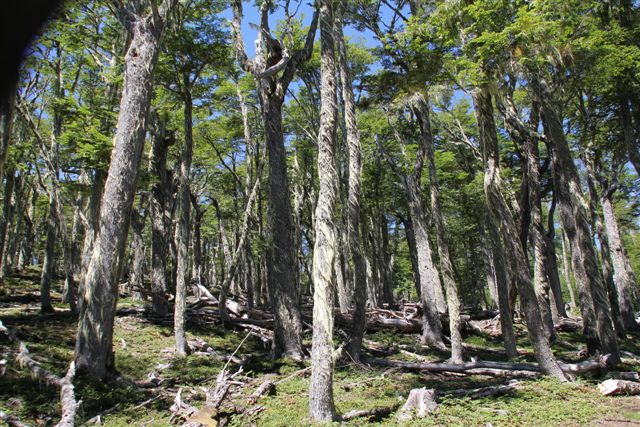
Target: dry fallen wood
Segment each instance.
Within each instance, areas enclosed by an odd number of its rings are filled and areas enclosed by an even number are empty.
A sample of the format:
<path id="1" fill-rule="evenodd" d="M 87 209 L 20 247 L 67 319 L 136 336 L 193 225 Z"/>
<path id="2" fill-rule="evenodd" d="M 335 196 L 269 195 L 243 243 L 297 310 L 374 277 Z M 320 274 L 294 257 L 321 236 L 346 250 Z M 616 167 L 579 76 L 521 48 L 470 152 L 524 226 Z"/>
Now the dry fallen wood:
<path id="1" fill-rule="evenodd" d="M 622 380 L 624 380 L 640 382 L 640 373 L 636 372 L 611 372 L 610 374 L 612 378 Z"/>
<path id="2" fill-rule="evenodd" d="M 8 414 L 1 410 L 0 411 L 0 420 L 2 420 L 7 423 L 8 426 L 13 427 L 31 427 L 28 425 L 23 423 L 16 417 L 12 415 Z"/>
<path id="3" fill-rule="evenodd" d="M 262 397 L 266 395 L 271 395 L 275 394 L 276 390 L 276 383 L 270 380 L 266 380 L 247 398 L 247 404 L 253 405 Z"/>
<path id="4" fill-rule="evenodd" d="M 77 406 L 75 398 L 74 388 L 72 381 L 75 374 L 75 363 L 72 361 L 65 376 L 61 378 L 50 372 L 42 368 L 39 363 L 32 359 L 28 349 L 24 343 L 18 338 L 14 331 L 4 326 L 0 320 L 0 331 L 5 333 L 11 341 L 17 344 L 19 348 L 19 352 L 16 359 L 20 366 L 27 366 L 35 376 L 60 389 L 61 395 L 60 399 L 62 412 L 61 420 L 56 425 L 56 427 L 73 427 L 75 422 L 75 415 L 77 410 Z"/>
<path id="5" fill-rule="evenodd" d="M 599 391 L 605 396 L 618 395 L 640 395 L 640 383 L 632 381 L 609 379 L 599 384 L 598 387 Z"/>
<path id="6" fill-rule="evenodd" d="M 361 410 L 355 410 L 348 412 L 341 416 L 341 421 L 347 421 L 352 420 L 356 418 L 379 418 L 387 416 L 397 409 L 400 405 L 399 403 L 393 406 L 385 407 L 380 407 L 371 409 Z"/>
<path id="7" fill-rule="evenodd" d="M 495 386 L 484 387 L 473 389 L 458 389 L 442 393 L 438 393 L 438 399 L 451 396 L 454 397 L 466 397 L 472 399 L 477 399 L 492 396 L 498 396 L 506 394 L 518 388 L 520 384 L 520 382 L 516 380 L 512 380 L 506 384 Z"/>
<path id="8" fill-rule="evenodd" d="M 392 367 L 398 367 L 409 370 L 417 371 L 440 372 L 451 372 L 470 373 L 476 369 L 486 369 L 508 371 L 522 371 L 541 372 L 537 363 L 520 363 L 485 361 L 475 361 L 458 364 L 448 363 L 416 363 L 393 360 L 380 359 L 367 357 L 363 359 L 365 363 L 379 366 Z M 573 364 L 559 363 L 563 372 L 575 374 L 588 372 L 606 368 L 610 357 L 609 355 L 605 355 L 596 360 L 590 360 L 583 362 Z"/>

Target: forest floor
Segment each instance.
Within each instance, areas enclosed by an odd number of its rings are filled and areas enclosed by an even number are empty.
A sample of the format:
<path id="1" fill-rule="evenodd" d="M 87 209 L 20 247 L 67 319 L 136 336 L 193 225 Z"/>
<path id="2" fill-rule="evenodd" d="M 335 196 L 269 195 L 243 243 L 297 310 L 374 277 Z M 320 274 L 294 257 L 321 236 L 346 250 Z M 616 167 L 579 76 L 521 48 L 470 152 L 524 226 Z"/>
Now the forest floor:
<path id="1" fill-rule="evenodd" d="M 165 426 L 182 424 L 183 420 L 172 419 L 171 407 L 179 390 L 183 401 L 195 407 L 204 406 L 206 390 L 215 386 L 218 375 L 226 363 L 224 359 L 238 350 L 227 369 L 232 375 L 242 367 L 217 415 L 220 424 L 205 420 L 203 425 L 260 426 L 290 426 L 309 425 L 307 396 L 310 370 L 307 363 L 300 364 L 270 359 L 270 344 L 238 327 L 225 328 L 218 322 L 192 317 L 188 327 L 188 338 L 209 350 L 183 359 L 174 359 L 172 324 L 144 314 L 141 303 L 122 298 L 115 324 L 114 341 L 117 368 L 122 377 L 110 383 L 96 383 L 79 376 L 74 379 L 77 400 L 81 401 L 77 415 L 77 423 L 110 426 Z M 563 384 L 548 378 L 519 379 L 518 386 L 504 395 L 475 399 L 467 397 L 442 397 L 436 411 L 424 418 L 404 424 L 417 426 L 640 426 L 640 397 L 603 397 L 595 386 L 606 377 L 601 373 L 581 376 L 573 383 Z M 506 384 L 511 378 L 493 376 L 408 372 L 395 368 L 380 368 L 341 361 L 336 364 L 334 389 L 336 406 L 340 413 L 361 409 L 390 407 L 395 409 L 386 416 L 353 419 L 347 425 L 399 425 L 396 408 L 403 404 L 411 388 L 434 388 L 442 396 L 448 391 Z M 39 313 L 38 276 L 9 277 L 0 286 L 0 321 L 14 330 L 27 346 L 33 359 L 55 374 L 63 376 L 73 355 L 77 321 L 63 304 L 56 303 L 56 313 L 45 315 Z M 60 416 L 59 391 L 31 375 L 15 362 L 16 346 L 1 334 L 0 339 L 0 359 L 6 360 L 4 367 L 0 361 L 0 410 L 16 416 L 29 425 L 47 426 L 55 424 Z M 417 335 L 385 331 L 367 334 L 367 338 L 391 349 L 403 344 L 419 353 L 422 360 L 443 361 L 448 356 L 418 346 Z M 499 338 L 466 334 L 466 359 L 503 360 Z M 560 333 L 560 340 L 553 348 L 560 359 L 569 362 L 581 360 L 579 336 L 574 333 Z M 276 383 L 276 392 L 249 404 L 247 399 L 266 379 Z M 518 327 L 518 348 L 523 349 L 520 361 L 533 361 L 524 329 Z M 640 355 L 640 341 L 631 338 L 621 343 L 622 349 Z M 405 353 L 381 355 L 379 350 L 373 355 L 398 360 L 416 361 Z M 640 362 L 628 361 L 620 370 L 639 372 Z M 310 331 L 306 331 L 305 344 L 310 347 Z"/>

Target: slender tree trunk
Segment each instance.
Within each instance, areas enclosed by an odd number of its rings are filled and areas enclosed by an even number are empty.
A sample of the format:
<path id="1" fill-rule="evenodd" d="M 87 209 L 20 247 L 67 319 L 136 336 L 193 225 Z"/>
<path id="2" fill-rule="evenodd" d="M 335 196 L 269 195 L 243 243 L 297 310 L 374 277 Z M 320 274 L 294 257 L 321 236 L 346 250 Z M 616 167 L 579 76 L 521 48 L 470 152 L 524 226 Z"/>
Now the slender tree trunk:
<path id="1" fill-rule="evenodd" d="M 6 93 L 7 96 L 0 96 L 0 177 L 4 176 L 4 168 L 8 150 L 12 137 L 12 133 L 15 109 L 15 105 L 16 89 L 15 84 L 11 84 Z"/>
<path id="2" fill-rule="evenodd" d="M 167 277 L 167 260 L 169 255 L 170 223 L 171 214 L 168 207 L 168 196 L 171 191 L 171 179 L 167 170 L 166 165 L 168 148 L 174 141 L 173 137 L 166 132 L 166 117 L 155 117 L 154 132 L 149 158 L 149 172 L 154 176 L 151 188 L 149 205 L 151 221 L 151 281 L 150 290 L 153 312 L 163 317 L 168 314 L 170 307 L 165 296 L 168 290 Z"/>
<path id="3" fill-rule="evenodd" d="M 570 294 L 570 306 L 573 311 L 577 308 L 576 298 L 573 284 L 571 279 L 570 266 L 570 254 L 568 253 L 569 249 L 569 245 L 567 241 L 566 233 L 562 229 L 562 265 L 563 277 Z"/>
<path id="4" fill-rule="evenodd" d="M 328 422 L 338 419 L 333 399 L 333 370 L 334 358 L 333 329 L 334 317 L 333 313 L 335 285 L 333 268 L 337 250 L 335 211 L 337 195 L 338 174 L 336 170 L 337 120 L 337 99 L 334 24 L 332 0 L 320 0 L 321 66 L 321 92 L 320 125 L 318 141 L 318 172 L 320 185 L 316 209 L 315 240 L 313 255 L 313 272 L 314 294 L 312 352 L 312 371 L 309 391 L 310 397 L 310 414 L 313 421 Z"/>
<path id="5" fill-rule="evenodd" d="M 11 218 L 11 207 L 16 178 L 15 177 L 15 170 L 11 169 L 6 171 L 5 182 L 3 193 L 2 215 L 0 218 L 0 259 L 4 259 L 4 249 L 6 245 L 7 236 L 7 232 Z"/>
<path id="6" fill-rule="evenodd" d="M 607 191 L 601 199 L 604 221 L 613 266 L 614 282 L 617 290 L 618 302 L 623 323 L 626 330 L 631 331 L 639 331 L 640 327 L 635 319 L 632 300 L 632 289 L 636 288 L 638 285 L 623 245 L 617 220 L 615 216 L 611 194 Z"/>
<path id="7" fill-rule="evenodd" d="M 342 20 L 346 1 L 342 0 L 339 8 L 340 12 L 336 20 L 336 32 L 338 52 L 338 62 L 341 79 L 341 91 L 344 102 L 344 109 L 349 157 L 348 178 L 348 202 L 347 235 L 350 261 L 349 266 L 349 275 L 353 280 L 353 304 L 354 308 L 353 319 L 348 350 L 354 360 L 359 360 L 366 321 L 367 280 L 365 258 L 363 252 L 360 216 L 362 215 L 361 208 L 362 151 L 356 115 L 356 106 L 352 82 L 352 76 L 348 64 L 347 52 L 343 33 Z"/>
<path id="8" fill-rule="evenodd" d="M 552 104 L 546 83 L 536 81 L 537 93 L 540 102 L 545 134 L 554 150 L 553 174 L 554 186 L 559 204 L 561 221 L 570 243 L 573 260 L 573 267 L 579 291 L 582 295 L 581 300 L 584 328 L 588 344 L 593 340 L 593 317 L 590 312 L 590 307 L 584 294 L 591 293 L 600 350 L 612 355 L 611 363 L 615 365 L 619 360 L 619 349 L 613 326 L 605 285 L 599 268 L 593 240 L 590 231 L 587 208 L 576 167 L 565 136 L 561 121 Z"/>
<path id="9" fill-rule="evenodd" d="M 164 20 L 176 0 L 165 0 L 157 13 L 141 16 L 135 14 L 124 6 L 119 8 L 121 19 L 131 34 L 131 44 L 125 57 L 124 89 L 120 105 L 115 141 L 101 205 L 99 226 L 88 267 L 83 282 L 83 304 L 81 309 L 76 346 L 76 364 L 78 369 L 95 378 L 103 378 L 114 369 L 114 356 L 112 347 L 113 325 L 117 296 L 117 273 L 119 250 L 127 234 L 127 223 L 131 212 L 137 174 L 143 147 L 146 127 L 146 119 L 151 99 L 153 73 L 157 60 Z"/>
<path id="10" fill-rule="evenodd" d="M 530 338 L 536 358 L 543 372 L 566 382 L 566 377 L 554 357 L 545 333 L 530 275 L 528 263 L 520 241 L 517 227 L 502 192 L 502 185 L 499 170 L 499 148 L 492 101 L 488 86 L 482 85 L 474 89 L 472 96 L 474 101 L 476 116 L 479 127 L 485 168 L 484 189 L 490 214 L 495 224 L 499 226 L 501 235 L 507 250 L 510 254 L 510 263 L 512 278 L 516 283 Z"/>
<path id="11" fill-rule="evenodd" d="M 405 230 L 405 234 L 407 241 L 407 245 L 409 250 L 412 268 L 414 279 L 416 294 L 419 298 L 421 295 L 421 289 L 419 267 L 417 255 L 417 249 L 415 239 L 415 233 L 413 229 L 413 222 L 410 215 L 405 218 L 401 218 Z"/>
<path id="12" fill-rule="evenodd" d="M 428 236 L 426 215 L 419 194 L 419 186 L 417 178 L 407 174 L 404 184 L 413 227 L 421 290 L 421 300 L 423 311 L 423 322 L 422 343 L 441 349 L 445 349 L 442 333 L 441 324 L 436 304 L 435 289 L 435 278 L 439 274 L 433 264 L 431 246 Z"/>
<path id="13" fill-rule="evenodd" d="M 189 279 L 188 267 L 189 263 L 190 225 L 190 210 L 191 206 L 190 191 L 190 176 L 193 153 L 192 109 L 191 86 L 189 73 L 185 73 L 183 77 L 184 125 L 184 133 L 185 137 L 178 179 L 178 202 L 179 218 L 176 230 L 177 262 L 176 267 L 176 284 L 174 314 L 175 349 L 178 356 L 186 356 L 189 350 L 186 339 L 185 327 L 186 296 Z"/>
<path id="14" fill-rule="evenodd" d="M 128 283 L 130 294 L 134 300 L 144 300 L 144 278 L 145 250 L 143 233 L 146 216 L 144 210 L 144 199 L 141 195 L 140 205 L 138 209 L 133 209 L 131 218 L 132 240 L 133 257 L 131 271 Z"/>
<path id="15" fill-rule="evenodd" d="M 458 290 L 450 254 L 448 240 L 446 234 L 446 226 L 441 207 L 439 186 L 436 168 L 433 137 L 431 131 L 429 106 L 426 99 L 420 94 L 415 94 L 412 107 L 420 125 L 421 133 L 421 143 L 424 147 L 429 174 L 429 180 L 431 212 L 435 226 L 438 252 L 443 279 L 446 291 L 451 342 L 451 362 L 456 363 L 461 363 L 463 350 L 462 344 L 460 312 L 460 301 L 458 295 Z"/>
<path id="16" fill-rule="evenodd" d="M 495 269 L 498 299 L 498 305 L 500 316 L 500 321 L 503 343 L 507 357 L 510 359 L 516 358 L 518 355 L 514 330 L 513 325 L 513 317 L 509 299 L 509 280 L 507 266 L 507 262 L 501 241 L 499 228 L 491 215 L 487 215 L 485 222 L 488 230 L 491 252 Z"/>

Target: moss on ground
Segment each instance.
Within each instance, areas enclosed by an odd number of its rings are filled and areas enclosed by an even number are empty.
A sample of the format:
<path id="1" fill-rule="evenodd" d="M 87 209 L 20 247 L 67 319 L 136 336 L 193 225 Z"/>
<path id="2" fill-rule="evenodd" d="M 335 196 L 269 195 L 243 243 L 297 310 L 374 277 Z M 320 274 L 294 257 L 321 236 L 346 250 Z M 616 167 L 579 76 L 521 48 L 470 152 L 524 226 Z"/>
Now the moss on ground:
<path id="1" fill-rule="evenodd" d="M 169 409 L 178 389 L 183 389 L 183 398 L 199 408 L 204 402 L 202 387 L 212 387 L 225 362 L 208 356 L 194 355 L 181 359 L 174 359 L 172 327 L 141 315 L 119 316 L 115 321 L 114 346 L 120 380 L 108 383 L 91 381 L 81 376 L 75 379 L 77 398 L 82 401 L 78 414 L 80 424 L 107 410 L 102 418 L 104 426 L 167 426 L 171 424 Z M 595 387 L 601 378 L 587 377 L 568 385 L 546 378 L 522 381 L 518 389 L 504 396 L 481 399 L 444 398 L 436 412 L 429 417 L 406 424 L 414 426 L 546 426 L 627 425 L 640 424 L 640 400 L 636 398 L 607 398 L 600 396 Z M 268 348 L 258 339 L 246 336 L 246 332 L 224 329 L 220 324 L 205 324 L 194 319 L 188 330 L 188 339 L 204 339 L 219 355 L 229 355 L 245 340 L 238 355 L 246 358 L 241 379 L 247 385 L 236 391 L 233 397 L 235 404 L 245 405 L 245 397 L 267 378 L 278 381 L 277 393 L 259 400 L 262 410 L 253 415 L 231 418 L 231 426 L 290 426 L 309 425 L 307 396 L 310 373 L 303 364 L 270 359 Z M 6 279 L 0 288 L 0 317 L 5 324 L 15 329 L 29 348 L 33 358 L 58 375 L 63 375 L 74 354 L 76 319 L 57 305 L 58 313 L 43 316 L 38 313 L 37 282 L 35 276 Z M 337 410 L 342 414 L 355 409 L 395 406 L 403 403 L 412 387 L 434 388 L 441 392 L 454 389 L 483 387 L 503 383 L 504 379 L 488 377 L 411 373 L 393 369 L 376 369 L 342 362 L 336 367 L 334 392 Z M 6 373 L 0 377 L 0 409 L 17 416 L 31 425 L 53 425 L 59 416 L 58 391 L 35 378 L 15 364 L 15 346 L 4 336 L 0 336 L 0 359 L 7 359 Z M 366 337 L 388 348 L 404 345 L 430 360 L 446 359 L 447 354 L 432 351 L 420 346 L 415 336 L 380 331 Z M 487 360 L 502 360 L 500 339 L 470 335 L 464 341 L 471 346 L 466 355 Z M 579 360 L 580 333 L 560 333 L 553 350 L 564 360 Z M 357 419 L 348 425 L 398 426 L 395 414 L 378 420 Z M 149 390 L 136 386 L 135 381 L 145 381 L 152 370 L 164 381 L 162 389 Z M 520 360 L 533 360 L 525 333 L 518 331 L 518 347 L 526 351 Z M 620 343 L 623 349 L 636 354 L 640 353 L 639 340 L 629 339 Z M 122 306 L 135 307 L 139 302 L 124 299 Z M 397 353 L 392 358 L 411 360 L 411 356 Z M 638 364 L 623 366 L 628 370 L 639 370 Z"/>

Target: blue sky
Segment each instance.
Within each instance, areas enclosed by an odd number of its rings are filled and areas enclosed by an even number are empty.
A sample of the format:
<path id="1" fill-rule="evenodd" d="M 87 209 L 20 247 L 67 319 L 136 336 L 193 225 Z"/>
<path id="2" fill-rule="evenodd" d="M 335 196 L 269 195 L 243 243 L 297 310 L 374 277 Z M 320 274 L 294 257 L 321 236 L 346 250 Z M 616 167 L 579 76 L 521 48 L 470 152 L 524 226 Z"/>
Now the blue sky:
<path id="1" fill-rule="evenodd" d="M 260 20 L 259 10 L 254 1 L 243 1 L 243 8 L 244 16 L 241 28 L 247 54 L 250 58 L 254 56 L 255 50 L 254 43 L 258 32 L 256 28 L 251 26 L 250 24 L 258 25 Z M 308 26 L 310 24 L 313 13 L 313 7 L 310 0 L 291 0 L 290 7 L 291 12 L 299 8 L 296 17 L 304 17 L 304 24 Z M 345 36 L 358 42 L 362 42 L 369 47 L 374 47 L 379 45 L 370 31 L 362 32 L 358 31 L 352 27 L 346 26 L 344 29 Z M 270 20 L 270 26 L 272 30 L 276 28 L 277 22 L 285 18 L 283 8 L 278 8 L 276 12 L 271 15 Z M 227 9 L 221 15 L 224 19 L 231 20 L 233 15 L 231 9 Z M 316 40 L 319 36 L 319 30 L 316 35 Z"/>

